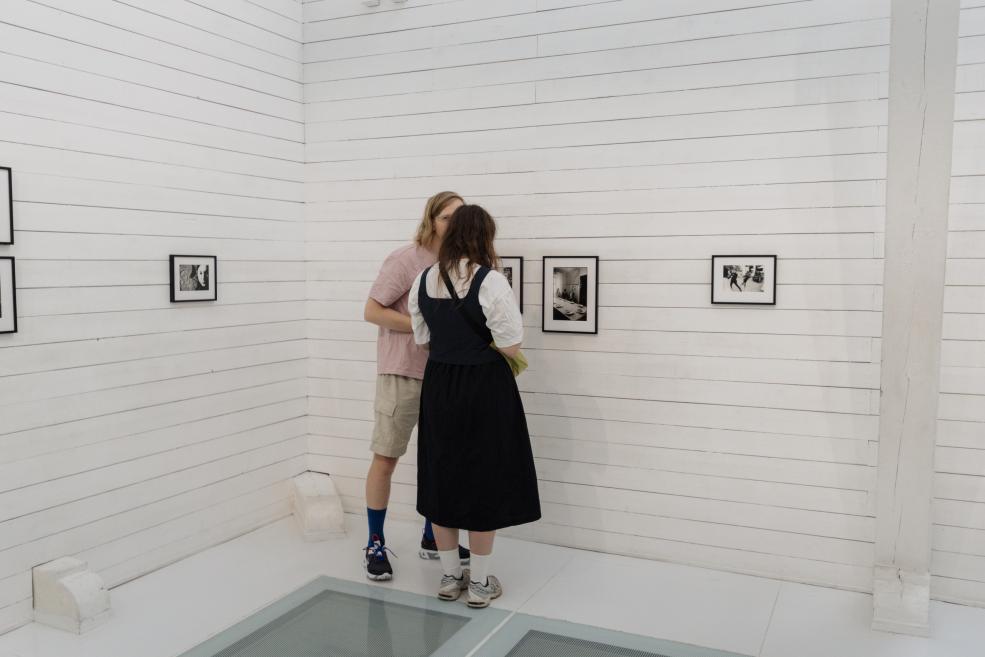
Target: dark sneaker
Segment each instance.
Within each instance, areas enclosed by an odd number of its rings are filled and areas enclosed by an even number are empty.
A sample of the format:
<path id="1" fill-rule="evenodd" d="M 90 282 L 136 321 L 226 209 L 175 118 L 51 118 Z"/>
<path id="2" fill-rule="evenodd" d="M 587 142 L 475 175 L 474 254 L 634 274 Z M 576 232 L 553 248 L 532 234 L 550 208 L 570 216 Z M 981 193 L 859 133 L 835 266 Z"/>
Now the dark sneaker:
<path id="1" fill-rule="evenodd" d="M 374 535 L 372 538 L 372 545 L 366 547 L 364 554 L 364 567 L 368 579 L 375 581 L 387 581 L 392 579 L 393 575 L 393 571 L 387 555 L 389 548 L 382 544 L 378 536 Z"/>
<path id="2" fill-rule="evenodd" d="M 434 539 L 428 539 L 422 536 L 419 554 L 420 558 L 427 560 L 435 560 L 439 559 L 438 549 Z M 470 563 L 470 551 L 460 545 L 459 550 L 460 564 L 467 567 Z"/>
<path id="3" fill-rule="evenodd" d="M 433 538 L 429 539 L 422 535 L 421 541 L 421 545 L 419 553 L 420 558 L 427 560 L 435 560 L 439 559 L 439 556 L 435 540 Z"/>

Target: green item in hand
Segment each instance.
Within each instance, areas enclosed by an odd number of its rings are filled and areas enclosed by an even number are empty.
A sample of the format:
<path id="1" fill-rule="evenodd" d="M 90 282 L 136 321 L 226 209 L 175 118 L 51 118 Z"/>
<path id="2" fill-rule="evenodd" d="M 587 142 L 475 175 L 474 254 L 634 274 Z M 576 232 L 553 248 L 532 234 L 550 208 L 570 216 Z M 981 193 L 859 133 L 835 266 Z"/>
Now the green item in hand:
<path id="1" fill-rule="evenodd" d="M 501 354 L 506 360 L 510 366 L 515 378 L 527 368 L 529 364 L 522 351 L 518 351 L 516 357 L 511 357 L 501 351 L 500 352 Z M 496 344 L 492 344 L 494 349 Z"/>

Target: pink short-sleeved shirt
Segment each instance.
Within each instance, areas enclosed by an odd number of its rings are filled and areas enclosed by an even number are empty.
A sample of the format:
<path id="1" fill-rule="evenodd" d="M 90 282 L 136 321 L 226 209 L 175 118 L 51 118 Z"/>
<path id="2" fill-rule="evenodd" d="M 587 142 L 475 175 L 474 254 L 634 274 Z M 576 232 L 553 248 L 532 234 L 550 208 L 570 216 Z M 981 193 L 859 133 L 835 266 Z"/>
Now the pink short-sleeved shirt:
<path id="1" fill-rule="evenodd" d="M 419 273 L 436 262 L 436 255 L 415 243 L 396 250 L 387 257 L 368 296 L 382 305 L 409 316 L 408 297 L 410 289 Z M 411 332 L 404 333 L 380 327 L 377 342 L 378 361 L 377 374 L 394 374 L 422 380 L 429 353 L 417 345 Z"/>

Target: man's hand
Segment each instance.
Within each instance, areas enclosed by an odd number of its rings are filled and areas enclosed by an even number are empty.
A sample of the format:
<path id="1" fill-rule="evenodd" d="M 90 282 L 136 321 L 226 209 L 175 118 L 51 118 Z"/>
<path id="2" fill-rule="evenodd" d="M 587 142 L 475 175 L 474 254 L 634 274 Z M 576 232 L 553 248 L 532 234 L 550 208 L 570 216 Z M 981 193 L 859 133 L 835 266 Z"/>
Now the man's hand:
<path id="1" fill-rule="evenodd" d="M 412 325 L 410 316 L 382 305 L 374 299 L 369 298 L 366 303 L 364 311 L 364 319 L 368 322 L 394 331 L 408 333 L 412 333 Z"/>

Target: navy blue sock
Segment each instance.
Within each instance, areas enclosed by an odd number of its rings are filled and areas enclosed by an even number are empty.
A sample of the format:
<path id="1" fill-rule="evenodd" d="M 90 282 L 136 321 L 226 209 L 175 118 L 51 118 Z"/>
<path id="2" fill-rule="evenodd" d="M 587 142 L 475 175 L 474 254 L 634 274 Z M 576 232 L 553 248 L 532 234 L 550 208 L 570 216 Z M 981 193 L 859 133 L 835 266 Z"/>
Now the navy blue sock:
<path id="1" fill-rule="evenodd" d="M 373 542 L 373 535 L 378 536 L 381 543 L 385 544 L 384 525 L 387 509 L 375 510 L 367 507 L 369 530 L 369 538 L 367 546 L 371 546 Z"/>
<path id="2" fill-rule="evenodd" d="M 424 538 L 430 541 L 434 541 L 434 536 L 433 531 L 432 524 L 430 520 L 426 520 L 423 531 Z"/>

